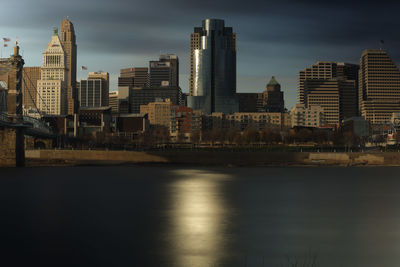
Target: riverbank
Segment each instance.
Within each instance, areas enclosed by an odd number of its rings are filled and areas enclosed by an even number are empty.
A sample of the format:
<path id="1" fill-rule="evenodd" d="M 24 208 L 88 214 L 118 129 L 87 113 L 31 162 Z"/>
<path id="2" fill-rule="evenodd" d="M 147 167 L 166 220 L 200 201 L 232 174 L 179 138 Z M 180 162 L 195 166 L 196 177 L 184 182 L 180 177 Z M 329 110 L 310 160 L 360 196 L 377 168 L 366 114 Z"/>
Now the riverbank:
<path id="1" fill-rule="evenodd" d="M 299 165 L 310 166 L 377 166 L 400 166 L 400 153 L 396 152 L 375 152 L 371 153 L 363 152 L 320 152 L 266 152 L 258 151 L 254 152 L 216 151 L 154 151 L 148 152 L 126 151 L 88 150 L 27 150 L 25 153 L 27 161 L 27 166 L 52 166 L 79 165 L 138 164 L 175 164 L 233 166 L 295 166 Z"/>

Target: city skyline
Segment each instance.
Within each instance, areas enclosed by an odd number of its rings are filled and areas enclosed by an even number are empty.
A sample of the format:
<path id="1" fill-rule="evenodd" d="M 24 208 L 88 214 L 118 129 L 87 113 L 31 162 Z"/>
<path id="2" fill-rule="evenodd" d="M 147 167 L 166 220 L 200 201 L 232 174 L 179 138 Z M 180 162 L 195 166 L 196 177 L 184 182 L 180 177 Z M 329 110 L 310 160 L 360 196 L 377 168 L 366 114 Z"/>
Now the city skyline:
<path id="1" fill-rule="evenodd" d="M 152 1 L 148 3 L 130 2 L 120 0 L 112 3 L 97 0 L 95 10 L 92 1 L 63 3 L 58 1 L 41 9 L 48 1 L 42 0 L 34 5 L 29 0 L 16 3 L 5 3 L 6 15 L 0 19 L 0 30 L 2 37 L 19 38 L 26 66 L 41 66 L 41 54 L 47 45 L 49 33 L 68 15 L 75 27 L 78 49 L 78 66 L 85 65 L 92 71 L 104 70 L 110 73 L 111 90 L 117 90 L 117 79 L 120 68 L 135 67 L 147 67 L 150 60 L 156 60 L 160 54 L 175 53 L 180 59 L 180 84 L 184 93 L 189 91 L 190 32 L 204 18 L 217 18 L 224 19 L 228 25 L 233 27 L 238 34 L 237 71 L 237 92 L 262 92 L 271 76 L 275 76 L 281 83 L 288 109 L 296 103 L 297 91 L 297 72 L 318 61 L 337 61 L 359 64 L 360 55 L 364 49 L 379 48 L 379 40 L 385 40 L 384 47 L 396 63 L 400 61 L 400 51 L 396 51 L 400 41 L 395 30 L 400 24 L 390 18 L 394 15 L 396 3 L 388 0 L 380 6 L 380 12 L 375 14 L 372 2 L 358 1 L 350 3 L 341 1 L 336 5 L 309 1 L 305 3 L 286 1 L 280 4 L 255 1 L 248 3 L 219 1 L 212 10 L 210 1 L 206 1 L 199 7 L 194 7 L 191 2 L 171 1 L 164 3 L 160 1 Z M 77 80 L 87 78 L 88 72 L 78 71 Z M 11 16 L 17 10 L 22 13 L 18 21 L 13 20 Z M 11 55 L 11 48 L 3 48 L 3 57 Z M 151 9 L 150 5 L 157 5 L 163 8 Z"/>

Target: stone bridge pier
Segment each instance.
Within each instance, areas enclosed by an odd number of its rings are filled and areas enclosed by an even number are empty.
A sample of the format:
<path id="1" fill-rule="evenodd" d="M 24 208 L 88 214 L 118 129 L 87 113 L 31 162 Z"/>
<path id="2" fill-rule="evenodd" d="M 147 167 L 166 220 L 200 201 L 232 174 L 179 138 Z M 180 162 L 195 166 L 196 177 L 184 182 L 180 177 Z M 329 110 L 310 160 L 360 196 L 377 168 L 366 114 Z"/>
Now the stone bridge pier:
<path id="1" fill-rule="evenodd" d="M 24 138 L 24 126 L 0 126 L 0 167 L 23 167 L 25 164 L 25 159 Z"/>

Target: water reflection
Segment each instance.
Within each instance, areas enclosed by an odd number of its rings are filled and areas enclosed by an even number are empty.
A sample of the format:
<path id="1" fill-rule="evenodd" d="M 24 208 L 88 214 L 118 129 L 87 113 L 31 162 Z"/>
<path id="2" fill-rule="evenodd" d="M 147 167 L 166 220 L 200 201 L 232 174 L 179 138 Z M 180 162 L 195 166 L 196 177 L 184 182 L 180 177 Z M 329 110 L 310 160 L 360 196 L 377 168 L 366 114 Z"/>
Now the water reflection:
<path id="1" fill-rule="evenodd" d="M 227 246 L 226 232 L 229 220 L 229 208 L 223 198 L 221 190 L 222 182 L 229 179 L 229 175 L 203 170 L 174 170 L 173 175 L 180 178 L 171 185 L 171 233 L 175 242 L 171 246 L 173 252 L 175 265 L 183 267 L 192 266 L 217 266 L 222 260 L 225 254 L 224 250 Z"/>

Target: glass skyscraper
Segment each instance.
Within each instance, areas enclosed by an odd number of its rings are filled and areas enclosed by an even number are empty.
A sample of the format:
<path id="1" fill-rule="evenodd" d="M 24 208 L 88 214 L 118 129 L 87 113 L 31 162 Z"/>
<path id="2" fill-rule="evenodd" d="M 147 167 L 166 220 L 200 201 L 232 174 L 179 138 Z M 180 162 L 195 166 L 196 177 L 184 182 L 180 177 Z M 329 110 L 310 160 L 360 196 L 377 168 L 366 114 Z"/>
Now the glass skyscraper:
<path id="1" fill-rule="evenodd" d="M 210 114 L 214 112 L 231 113 L 238 112 L 238 102 L 236 96 L 236 34 L 232 32 L 232 27 L 224 27 L 224 20 L 214 19 L 205 19 L 201 28 L 194 28 L 194 33 L 191 34 L 191 64 L 190 87 L 190 94 L 187 100 L 188 106 L 196 110 L 201 110 L 206 114 Z"/>

